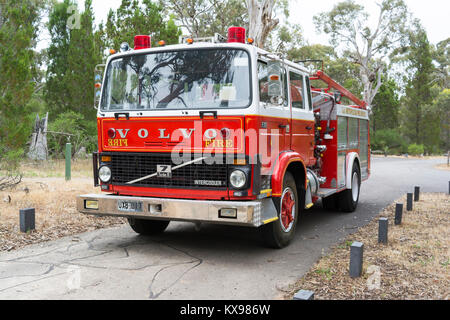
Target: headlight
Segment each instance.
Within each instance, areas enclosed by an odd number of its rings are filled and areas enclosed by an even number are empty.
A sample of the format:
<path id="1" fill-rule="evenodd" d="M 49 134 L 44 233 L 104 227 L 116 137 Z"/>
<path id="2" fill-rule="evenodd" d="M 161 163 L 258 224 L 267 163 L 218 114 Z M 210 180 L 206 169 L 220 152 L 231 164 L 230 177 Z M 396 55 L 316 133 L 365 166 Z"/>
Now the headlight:
<path id="1" fill-rule="evenodd" d="M 230 182 L 233 187 L 238 189 L 243 187 L 246 183 L 246 175 L 243 171 L 239 170 L 234 170 L 230 175 Z"/>
<path id="2" fill-rule="evenodd" d="M 105 183 L 109 181 L 110 180 L 112 175 L 111 173 L 111 169 L 107 166 L 103 166 L 99 168 L 99 170 L 98 174 L 101 181 Z"/>

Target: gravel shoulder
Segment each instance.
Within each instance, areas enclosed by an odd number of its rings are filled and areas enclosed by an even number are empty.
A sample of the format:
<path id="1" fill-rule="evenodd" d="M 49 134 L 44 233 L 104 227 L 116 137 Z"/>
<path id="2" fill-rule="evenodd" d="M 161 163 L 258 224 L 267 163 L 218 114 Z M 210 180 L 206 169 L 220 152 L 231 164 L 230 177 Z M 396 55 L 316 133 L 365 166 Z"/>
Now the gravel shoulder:
<path id="1" fill-rule="evenodd" d="M 0 251 L 9 251 L 21 248 L 27 245 L 35 243 L 57 239 L 62 237 L 102 228 L 125 223 L 124 219 L 119 218 L 86 216 L 76 211 L 76 196 L 85 193 L 100 193 L 99 189 L 93 187 L 92 178 L 78 177 L 66 182 L 64 178 L 50 177 L 40 177 L 38 178 L 24 178 L 20 184 L 9 190 L 0 191 Z M 35 208 L 35 219 L 36 229 L 27 233 L 20 233 L 19 210 L 26 208 Z"/>
<path id="2" fill-rule="evenodd" d="M 402 197 L 387 207 L 367 225 L 361 228 L 355 233 L 349 235 L 341 242 L 331 248 L 329 254 L 323 257 L 299 280 L 292 286 L 284 298 L 291 299 L 296 292 L 301 289 L 314 291 L 316 299 L 324 299 L 343 300 L 356 299 L 360 300 L 387 299 L 407 300 L 416 299 L 424 300 L 433 299 L 446 300 L 450 299 L 450 196 L 442 193 L 422 193 L 420 201 L 414 203 L 413 211 L 406 211 L 406 197 Z M 364 242 L 364 256 L 363 273 L 361 277 L 353 279 L 349 277 L 348 273 L 350 246 L 353 241 Z M 389 221 L 389 236 L 387 245 L 378 243 L 378 221 L 379 217 L 387 217 Z M 404 203 L 402 225 L 394 225 L 395 202 Z"/>

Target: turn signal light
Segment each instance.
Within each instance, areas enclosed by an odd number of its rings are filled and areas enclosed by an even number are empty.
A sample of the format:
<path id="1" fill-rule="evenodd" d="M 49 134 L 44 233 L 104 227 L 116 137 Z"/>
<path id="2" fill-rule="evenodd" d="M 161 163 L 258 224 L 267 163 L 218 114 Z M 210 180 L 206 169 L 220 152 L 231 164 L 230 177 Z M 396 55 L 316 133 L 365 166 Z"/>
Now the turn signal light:
<path id="1" fill-rule="evenodd" d="M 234 165 L 246 165 L 246 159 L 242 159 L 241 157 L 241 159 L 237 158 L 238 159 L 234 159 Z"/>
<path id="2" fill-rule="evenodd" d="M 101 158 L 101 162 L 111 162 L 111 156 L 102 156 Z"/>
<path id="3" fill-rule="evenodd" d="M 278 81 L 279 80 L 279 76 L 277 75 L 270 75 L 269 79 L 272 81 Z"/>

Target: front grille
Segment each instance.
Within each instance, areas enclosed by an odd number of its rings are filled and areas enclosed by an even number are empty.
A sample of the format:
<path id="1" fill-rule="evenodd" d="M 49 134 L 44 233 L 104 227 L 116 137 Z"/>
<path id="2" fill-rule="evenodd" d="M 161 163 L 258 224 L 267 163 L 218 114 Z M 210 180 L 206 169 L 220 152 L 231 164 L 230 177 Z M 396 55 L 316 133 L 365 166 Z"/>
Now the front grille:
<path id="1" fill-rule="evenodd" d="M 203 160 L 176 169 L 172 169 L 172 178 L 166 178 L 155 176 L 136 182 L 130 185 L 136 186 L 155 187 L 181 188 L 222 189 L 226 189 L 228 183 L 227 164 L 207 164 Z M 172 168 L 180 164 L 174 164 L 171 158 L 171 154 L 143 153 L 110 153 L 102 155 L 111 155 L 112 184 L 122 185 L 134 180 L 153 174 L 157 172 L 157 165 L 170 165 Z M 190 160 L 200 157 L 196 156 Z"/>

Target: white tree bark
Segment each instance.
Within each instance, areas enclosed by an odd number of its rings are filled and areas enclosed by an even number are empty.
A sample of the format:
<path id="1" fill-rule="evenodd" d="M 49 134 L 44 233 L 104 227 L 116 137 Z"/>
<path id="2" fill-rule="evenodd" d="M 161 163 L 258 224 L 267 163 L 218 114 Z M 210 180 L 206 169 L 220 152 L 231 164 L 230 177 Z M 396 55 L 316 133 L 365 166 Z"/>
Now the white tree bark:
<path id="1" fill-rule="evenodd" d="M 249 15 L 249 24 L 248 37 L 254 38 L 254 45 L 263 48 L 266 42 L 267 38 L 269 34 L 278 24 L 280 20 L 273 18 L 273 9 L 275 4 L 275 0 L 246 0 L 247 7 Z"/>
<path id="2" fill-rule="evenodd" d="M 385 64 L 383 61 L 397 48 L 405 41 L 405 35 L 410 23 L 411 17 L 403 0 L 382 0 L 378 5 L 379 11 L 375 28 L 372 28 L 368 23 L 369 14 L 364 11 L 364 7 L 355 2 L 341 2 L 334 7 L 330 12 L 326 12 L 314 17 L 315 23 L 322 31 L 331 35 L 332 44 L 338 47 L 343 47 L 346 51 L 350 51 L 354 63 L 358 64 L 359 68 L 360 79 L 363 85 L 363 98 L 370 107 L 382 83 L 381 78 L 384 71 Z"/>
<path id="3" fill-rule="evenodd" d="M 37 115 L 35 124 L 35 128 L 31 138 L 30 149 L 28 153 L 28 158 L 35 160 L 47 160 L 48 157 L 47 140 L 48 112 L 45 118 L 41 120 L 39 119 L 39 115 Z"/>

